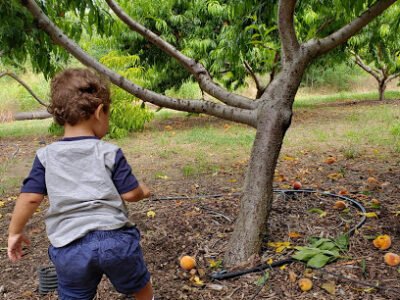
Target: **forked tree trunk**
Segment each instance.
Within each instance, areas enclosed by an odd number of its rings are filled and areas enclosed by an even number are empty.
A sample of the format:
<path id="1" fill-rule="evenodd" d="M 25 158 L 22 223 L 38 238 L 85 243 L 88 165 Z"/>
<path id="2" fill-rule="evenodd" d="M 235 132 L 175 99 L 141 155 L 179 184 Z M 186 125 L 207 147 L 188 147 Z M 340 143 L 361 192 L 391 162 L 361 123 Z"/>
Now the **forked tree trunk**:
<path id="1" fill-rule="evenodd" d="M 306 65 L 304 62 L 294 62 L 290 67 L 283 69 L 273 82 L 268 86 L 267 90 L 263 96 L 264 102 L 259 111 L 256 136 L 254 142 L 246 175 L 240 207 L 238 216 L 236 220 L 234 231 L 230 239 L 225 256 L 224 263 L 228 266 L 232 266 L 244 261 L 249 258 L 252 254 L 259 252 L 261 246 L 262 238 L 266 234 L 268 216 L 271 210 L 273 197 L 273 178 L 278 158 L 281 148 L 284 136 L 291 123 L 292 113 L 292 105 Z"/>

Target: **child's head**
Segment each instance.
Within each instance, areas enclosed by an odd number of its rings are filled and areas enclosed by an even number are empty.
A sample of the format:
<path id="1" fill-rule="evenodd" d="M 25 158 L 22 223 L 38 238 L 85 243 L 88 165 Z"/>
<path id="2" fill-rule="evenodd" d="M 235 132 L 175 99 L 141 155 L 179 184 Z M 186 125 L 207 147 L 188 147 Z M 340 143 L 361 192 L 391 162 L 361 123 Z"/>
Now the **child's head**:
<path id="1" fill-rule="evenodd" d="M 107 113 L 111 104 L 110 93 L 108 83 L 94 74 L 88 69 L 66 69 L 55 76 L 51 83 L 51 88 L 50 103 L 48 110 L 54 117 L 55 121 L 61 125 L 68 123 L 71 127 L 84 120 L 88 120 L 98 107 L 102 104 L 103 112 Z"/>

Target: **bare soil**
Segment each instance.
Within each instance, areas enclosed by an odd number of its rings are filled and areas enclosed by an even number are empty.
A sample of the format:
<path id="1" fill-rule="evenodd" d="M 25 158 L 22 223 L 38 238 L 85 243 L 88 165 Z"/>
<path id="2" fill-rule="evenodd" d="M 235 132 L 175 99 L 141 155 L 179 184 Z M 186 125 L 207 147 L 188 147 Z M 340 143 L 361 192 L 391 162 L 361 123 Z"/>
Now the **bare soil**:
<path id="1" fill-rule="evenodd" d="M 291 181 L 301 180 L 304 189 L 342 194 L 360 203 L 369 212 L 375 212 L 377 217 L 368 218 L 364 225 L 350 238 L 349 250 L 341 259 L 327 265 L 324 269 L 348 278 L 397 290 L 397 292 L 374 289 L 319 271 L 312 272 L 313 289 L 303 293 L 298 286 L 298 279 L 304 276 L 306 267 L 301 263 L 292 263 L 269 270 L 256 272 L 226 280 L 212 280 L 210 275 L 224 269 L 222 265 L 225 248 L 231 234 L 240 199 L 237 193 L 242 185 L 246 163 L 233 163 L 229 171 L 221 170 L 217 173 L 198 176 L 178 176 L 165 179 L 148 178 L 147 183 L 152 189 L 153 195 L 150 201 L 128 204 L 131 219 L 138 225 L 142 235 L 141 241 L 148 268 L 151 273 L 156 299 L 228 299 L 303 299 L 400 299 L 400 267 L 390 267 L 383 262 L 383 255 L 388 251 L 400 254 L 400 216 L 395 214 L 399 209 L 400 171 L 397 157 L 376 161 L 362 156 L 349 160 L 340 154 L 325 150 L 310 152 L 304 151 L 301 156 L 294 158 L 283 157 L 279 159 L 275 181 L 275 188 L 291 188 Z M 358 209 L 348 202 L 349 213 L 343 214 L 332 208 L 337 198 L 320 194 L 297 193 L 288 196 L 276 191 L 274 203 L 261 253 L 239 269 L 246 269 L 271 260 L 275 262 L 289 257 L 296 251 L 292 248 L 288 248 L 279 253 L 266 242 L 290 242 L 291 247 L 307 245 L 309 236 L 336 237 L 354 227 L 361 219 Z M 21 262 L 12 263 L 6 258 L 7 229 L 18 190 L 7 190 L 2 199 L 0 227 L 0 299 L 57 299 L 57 291 L 43 296 L 39 295 L 37 269 L 41 266 L 50 264 L 47 254 L 48 240 L 46 236 L 43 218 L 47 205 L 46 200 L 31 219 L 26 229 L 32 242 Z M 10 164 L 8 172 L 17 172 L 12 168 L 29 169 L 36 151 L 44 142 L 49 143 L 55 138 L 45 136 L 25 139 L 6 138 L 1 140 L 1 144 L 19 144 L 20 150 L 16 157 L 18 164 Z M 126 299 L 124 295 L 117 294 L 107 279 L 103 278 L 98 288 L 97 300 Z M 195 276 L 179 268 L 179 258 L 183 255 L 195 256 L 197 263 Z M 377 250 L 373 245 L 371 237 L 387 233 L 392 239 L 392 247 L 385 251 Z M 204 122 L 214 122 L 214 126 L 223 126 L 224 122 L 213 119 L 189 118 L 184 124 L 201 126 Z M 3 163 L 12 152 L 14 147 L 2 146 L 0 159 Z M 151 125 L 153 129 L 162 128 L 173 120 L 161 120 Z M 334 295 L 322 288 L 323 284 L 334 281 Z M 269 278 L 263 286 L 254 283 L 270 271 Z M 316 212 L 309 212 L 314 207 L 326 212 L 326 216 L 322 217 Z M 165 200 L 169 197 L 197 197 L 192 199 Z M 373 208 L 372 199 L 378 199 L 381 208 Z M 302 122 L 300 112 L 294 122 Z M 327 157 L 333 157 L 334 161 L 328 164 Z M 156 216 L 147 215 L 152 210 Z"/>

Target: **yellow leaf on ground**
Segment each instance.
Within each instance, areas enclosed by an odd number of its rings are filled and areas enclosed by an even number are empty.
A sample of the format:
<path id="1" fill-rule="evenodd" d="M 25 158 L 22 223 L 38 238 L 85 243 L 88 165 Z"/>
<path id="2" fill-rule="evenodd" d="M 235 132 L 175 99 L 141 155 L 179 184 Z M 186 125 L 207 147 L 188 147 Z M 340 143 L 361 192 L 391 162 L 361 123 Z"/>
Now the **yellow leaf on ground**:
<path id="1" fill-rule="evenodd" d="M 327 177 L 332 179 L 335 180 L 343 178 L 343 175 L 340 173 L 334 173 L 327 175 Z"/>
<path id="2" fill-rule="evenodd" d="M 280 188 L 284 189 L 293 188 L 291 186 L 287 185 L 281 185 Z"/>
<path id="3" fill-rule="evenodd" d="M 156 214 L 154 211 L 150 210 L 147 212 L 147 217 L 149 218 L 153 218 L 157 215 Z"/>
<path id="4" fill-rule="evenodd" d="M 367 217 L 367 218 L 371 218 L 374 217 L 378 218 L 378 216 L 375 212 L 363 213 L 358 212 L 357 215 L 363 215 Z"/>
<path id="5" fill-rule="evenodd" d="M 293 238 L 301 237 L 301 234 L 294 232 L 289 232 L 289 234 L 288 235 Z"/>
<path id="6" fill-rule="evenodd" d="M 272 264 L 273 261 L 272 258 L 269 258 L 267 262 L 267 264 Z"/>
<path id="7" fill-rule="evenodd" d="M 288 247 L 286 246 L 279 246 L 281 247 L 277 247 L 275 250 L 275 253 L 279 253 L 286 249 Z"/>
<path id="8" fill-rule="evenodd" d="M 322 288 L 326 290 L 329 294 L 334 295 L 335 295 L 336 290 L 336 286 L 335 281 L 328 281 L 324 283 L 323 283 L 321 287 Z"/>
<path id="9" fill-rule="evenodd" d="M 267 245 L 273 247 L 289 246 L 290 246 L 291 243 L 289 242 L 268 242 Z"/>
<path id="10" fill-rule="evenodd" d="M 288 160 L 295 160 L 295 158 L 289 156 L 285 156 L 284 158 L 283 156 L 283 159 Z"/>
<path id="11" fill-rule="evenodd" d="M 203 285 L 204 283 L 198 276 L 194 276 L 190 278 L 190 281 L 198 285 Z"/>
<path id="12" fill-rule="evenodd" d="M 286 264 L 282 266 L 281 265 L 280 269 L 283 270 L 287 268 L 287 265 Z"/>

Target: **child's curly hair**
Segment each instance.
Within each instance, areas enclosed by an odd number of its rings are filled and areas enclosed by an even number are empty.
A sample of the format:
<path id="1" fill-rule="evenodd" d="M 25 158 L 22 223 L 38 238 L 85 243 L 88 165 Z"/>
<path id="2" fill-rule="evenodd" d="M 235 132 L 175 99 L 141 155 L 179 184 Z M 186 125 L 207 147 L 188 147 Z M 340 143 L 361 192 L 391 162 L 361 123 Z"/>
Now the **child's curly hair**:
<path id="1" fill-rule="evenodd" d="M 54 116 L 54 120 L 60 125 L 67 123 L 73 126 L 80 121 L 89 119 L 99 105 L 103 104 L 103 111 L 107 114 L 111 102 L 108 82 L 97 76 L 88 69 L 71 68 L 66 69 L 55 76 L 51 81 L 50 104 L 47 110 Z"/>

